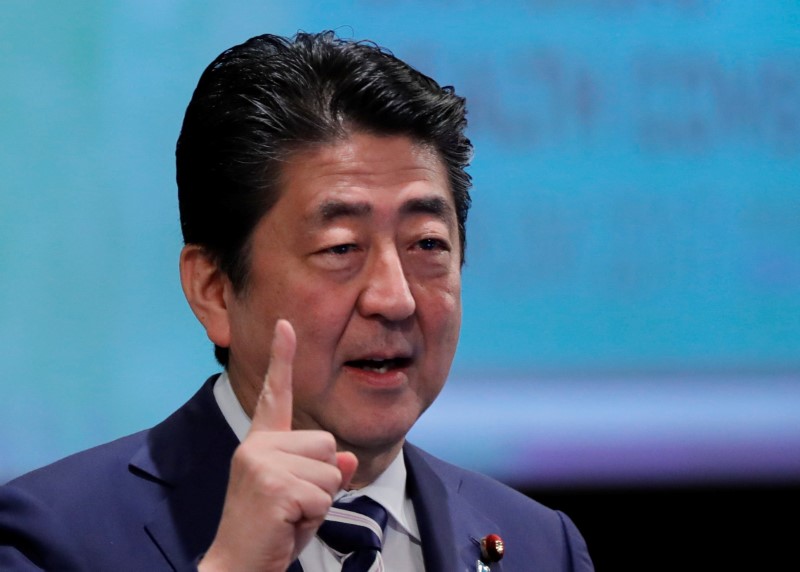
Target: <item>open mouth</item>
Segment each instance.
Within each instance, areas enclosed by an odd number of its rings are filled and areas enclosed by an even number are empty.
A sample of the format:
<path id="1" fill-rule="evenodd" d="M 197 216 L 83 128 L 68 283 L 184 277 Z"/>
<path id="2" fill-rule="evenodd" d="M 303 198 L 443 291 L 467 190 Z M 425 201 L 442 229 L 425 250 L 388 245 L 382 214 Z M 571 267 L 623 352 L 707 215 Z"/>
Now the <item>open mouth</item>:
<path id="1" fill-rule="evenodd" d="M 411 362 L 411 358 L 392 358 L 388 359 L 372 359 L 352 360 L 345 363 L 347 366 L 367 371 L 379 373 L 386 373 L 393 370 L 408 367 Z"/>

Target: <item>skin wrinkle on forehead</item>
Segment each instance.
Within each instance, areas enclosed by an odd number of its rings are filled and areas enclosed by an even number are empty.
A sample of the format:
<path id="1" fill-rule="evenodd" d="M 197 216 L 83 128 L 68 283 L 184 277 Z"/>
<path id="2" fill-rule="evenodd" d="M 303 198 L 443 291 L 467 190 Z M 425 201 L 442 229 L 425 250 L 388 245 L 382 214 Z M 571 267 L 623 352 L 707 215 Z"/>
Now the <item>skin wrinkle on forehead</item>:
<path id="1" fill-rule="evenodd" d="M 373 206 L 366 202 L 350 202 L 334 199 L 328 199 L 321 204 L 307 217 L 313 223 L 321 226 L 341 218 L 366 218 L 373 214 Z M 451 205 L 440 197 L 423 197 L 409 200 L 403 204 L 399 211 L 401 215 L 427 214 L 435 217 L 448 224 L 455 224 L 455 213 Z"/>
<path id="2" fill-rule="evenodd" d="M 377 145 L 397 139 L 398 135 L 380 134 L 373 134 L 367 131 L 357 129 L 347 132 L 345 137 L 331 141 L 323 141 L 304 144 L 288 152 L 280 162 L 281 166 L 278 174 L 279 182 L 278 189 L 285 190 L 288 183 L 286 179 L 286 170 L 290 163 L 303 163 L 309 157 L 313 156 L 318 166 L 316 177 L 334 177 L 335 186 L 345 188 L 349 187 L 348 178 L 360 179 L 368 185 L 372 183 L 374 178 L 381 178 L 389 174 L 400 178 L 408 171 L 420 171 L 420 180 L 434 181 L 439 178 L 438 165 L 447 172 L 446 162 L 432 145 L 426 142 L 409 139 L 411 154 L 419 160 L 417 165 L 398 166 L 390 158 L 364 157 L 362 152 L 353 141 L 358 138 L 372 137 Z M 430 166 L 430 160 L 438 167 Z"/>

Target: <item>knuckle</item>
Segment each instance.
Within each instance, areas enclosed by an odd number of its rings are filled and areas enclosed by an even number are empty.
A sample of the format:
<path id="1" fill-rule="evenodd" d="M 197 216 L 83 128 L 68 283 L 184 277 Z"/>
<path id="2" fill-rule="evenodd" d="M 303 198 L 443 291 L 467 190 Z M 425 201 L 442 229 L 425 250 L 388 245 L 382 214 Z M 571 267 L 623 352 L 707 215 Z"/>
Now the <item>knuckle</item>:
<path id="1" fill-rule="evenodd" d="M 330 465 L 326 465 L 318 472 L 318 485 L 323 492 L 329 497 L 331 497 L 340 489 L 342 481 L 342 475 L 340 470 L 336 466 Z"/>
<path id="2" fill-rule="evenodd" d="M 336 447 L 336 442 L 335 438 L 331 432 L 322 431 L 320 440 L 323 447 L 327 450 L 334 451 L 335 453 Z"/>
<path id="3" fill-rule="evenodd" d="M 333 502 L 332 495 L 318 488 L 316 491 L 308 496 L 304 504 L 303 511 L 304 518 L 310 520 L 317 520 L 321 523 L 325 518 Z"/>
<path id="4" fill-rule="evenodd" d="M 250 444 L 246 439 L 236 448 L 233 454 L 231 463 L 233 468 L 245 469 L 253 463 L 253 454 L 251 450 Z"/>

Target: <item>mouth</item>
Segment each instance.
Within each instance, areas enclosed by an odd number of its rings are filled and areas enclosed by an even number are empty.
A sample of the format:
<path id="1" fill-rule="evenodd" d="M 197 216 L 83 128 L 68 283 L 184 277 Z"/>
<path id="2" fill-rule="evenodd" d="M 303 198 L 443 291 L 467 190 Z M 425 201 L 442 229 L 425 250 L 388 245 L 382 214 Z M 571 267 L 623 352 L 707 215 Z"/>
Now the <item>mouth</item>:
<path id="1" fill-rule="evenodd" d="M 346 366 L 365 371 L 377 373 L 388 373 L 392 371 L 406 368 L 411 365 L 412 360 L 408 357 L 396 357 L 398 358 L 376 359 L 362 359 L 352 360 L 345 362 Z"/>

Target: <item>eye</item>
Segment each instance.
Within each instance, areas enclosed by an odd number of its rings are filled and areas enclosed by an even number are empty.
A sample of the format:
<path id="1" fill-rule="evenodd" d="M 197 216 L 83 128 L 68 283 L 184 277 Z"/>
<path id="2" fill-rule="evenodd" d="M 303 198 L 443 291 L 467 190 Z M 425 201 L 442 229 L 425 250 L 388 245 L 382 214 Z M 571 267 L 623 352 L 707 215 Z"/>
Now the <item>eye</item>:
<path id="1" fill-rule="evenodd" d="M 342 243 L 329 246 L 323 247 L 313 253 L 312 261 L 319 268 L 325 270 L 338 272 L 356 269 L 360 264 L 363 259 L 364 247 L 356 243 Z"/>
<path id="2" fill-rule="evenodd" d="M 449 244 L 445 241 L 440 239 L 432 238 L 426 238 L 421 240 L 417 244 L 421 250 L 430 251 L 441 250 L 445 251 L 449 251 Z"/>
<path id="3" fill-rule="evenodd" d="M 325 252 L 336 255 L 344 255 L 353 252 L 357 248 L 355 244 L 341 244 L 326 248 Z"/>

